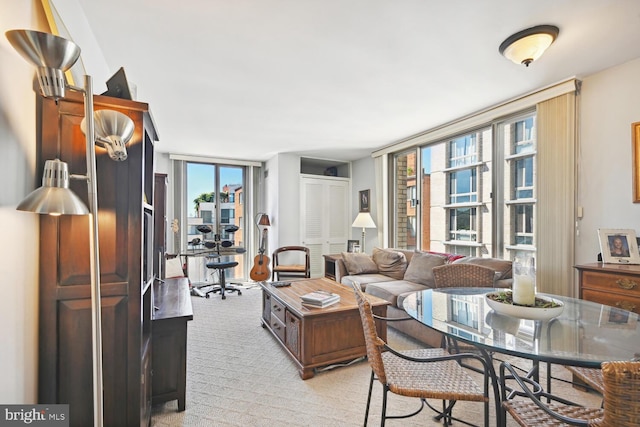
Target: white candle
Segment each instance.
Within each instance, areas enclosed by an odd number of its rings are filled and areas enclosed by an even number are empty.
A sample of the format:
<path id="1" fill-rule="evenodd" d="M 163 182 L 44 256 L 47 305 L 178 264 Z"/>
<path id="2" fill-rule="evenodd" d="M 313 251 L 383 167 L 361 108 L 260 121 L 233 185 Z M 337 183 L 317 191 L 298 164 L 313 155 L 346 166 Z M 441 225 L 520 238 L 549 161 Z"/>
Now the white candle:
<path id="1" fill-rule="evenodd" d="M 527 275 L 515 275 L 514 277 L 512 289 L 513 293 L 513 300 L 514 304 L 531 306 L 535 305 L 535 288 L 534 277 Z"/>

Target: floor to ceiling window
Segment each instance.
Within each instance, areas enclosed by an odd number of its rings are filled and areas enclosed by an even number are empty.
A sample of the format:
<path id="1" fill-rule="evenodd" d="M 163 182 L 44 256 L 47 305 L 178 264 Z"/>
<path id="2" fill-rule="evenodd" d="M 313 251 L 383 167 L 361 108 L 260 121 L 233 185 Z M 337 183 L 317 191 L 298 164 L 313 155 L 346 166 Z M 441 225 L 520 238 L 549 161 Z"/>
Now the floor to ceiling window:
<path id="1" fill-rule="evenodd" d="M 394 158 L 394 217 L 393 239 L 395 247 L 454 253 L 469 256 L 494 256 L 512 258 L 525 252 L 530 254 L 535 251 L 534 221 L 535 217 L 535 112 L 528 112 L 511 119 L 488 124 L 479 129 L 396 154 Z"/>
<path id="2" fill-rule="evenodd" d="M 204 243 L 230 242 L 232 250 L 245 247 L 244 234 L 245 229 L 244 206 L 244 193 L 245 167 L 208 163 L 186 162 L 186 192 L 184 202 L 186 207 L 187 221 L 186 235 L 187 251 L 201 251 L 207 249 Z M 192 281 L 201 282 L 216 281 L 218 278 L 210 278 L 212 271 L 206 268 L 207 256 L 197 257 L 189 257 L 189 274 Z M 238 261 L 239 265 L 226 271 L 227 278 L 242 278 L 244 274 L 244 255 L 239 253 L 223 256 L 221 260 Z M 211 233 L 202 233 L 202 226 L 207 226 L 211 229 Z M 239 228 L 233 231 L 235 227 Z"/>

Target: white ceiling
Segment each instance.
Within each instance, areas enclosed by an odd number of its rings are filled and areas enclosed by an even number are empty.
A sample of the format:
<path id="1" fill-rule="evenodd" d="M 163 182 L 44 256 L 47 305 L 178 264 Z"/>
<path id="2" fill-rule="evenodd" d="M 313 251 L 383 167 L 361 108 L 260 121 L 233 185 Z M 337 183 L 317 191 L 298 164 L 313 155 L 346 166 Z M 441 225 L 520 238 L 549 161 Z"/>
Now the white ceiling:
<path id="1" fill-rule="evenodd" d="M 265 160 L 282 151 L 329 159 L 350 160 L 364 157 L 376 148 L 572 76 L 582 77 L 640 57 L 640 0 L 191 0 L 178 2 L 174 0 L 78 0 L 112 73 L 123 66 L 130 81 L 137 85 L 138 100 L 149 103 L 160 135 L 157 151 L 238 159 Z M 541 59 L 527 68 L 508 61 L 498 53 L 498 44 L 515 32 L 540 24 L 558 25 L 561 34 Z"/>

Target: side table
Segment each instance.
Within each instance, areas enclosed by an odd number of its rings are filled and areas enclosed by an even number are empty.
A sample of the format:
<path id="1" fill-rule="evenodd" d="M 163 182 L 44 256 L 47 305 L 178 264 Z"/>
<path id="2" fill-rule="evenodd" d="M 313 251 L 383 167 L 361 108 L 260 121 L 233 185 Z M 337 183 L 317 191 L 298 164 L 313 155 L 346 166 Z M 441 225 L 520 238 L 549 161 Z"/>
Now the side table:
<path id="1" fill-rule="evenodd" d="M 328 255 L 323 255 L 324 259 L 324 277 L 328 278 L 335 281 L 336 279 L 336 271 L 337 267 L 336 264 L 339 259 L 341 259 L 341 254 L 330 254 Z"/>

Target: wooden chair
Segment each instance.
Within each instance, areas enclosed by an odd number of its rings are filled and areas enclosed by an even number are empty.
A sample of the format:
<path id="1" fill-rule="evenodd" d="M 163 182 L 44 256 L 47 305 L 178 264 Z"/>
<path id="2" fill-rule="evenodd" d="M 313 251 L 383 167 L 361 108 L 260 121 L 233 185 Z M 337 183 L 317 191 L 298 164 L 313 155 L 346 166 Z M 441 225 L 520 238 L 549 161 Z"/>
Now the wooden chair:
<path id="1" fill-rule="evenodd" d="M 276 249 L 273 253 L 272 258 L 272 280 L 280 280 L 281 277 L 290 278 L 310 278 L 310 251 L 307 247 L 301 246 L 285 246 Z M 293 263 L 291 257 L 297 257 L 297 263 Z"/>
<path id="2" fill-rule="evenodd" d="M 460 354 L 452 355 L 441 349 L 421 349 L 398 352 L 387 345 L 377 334 L 374 316 L 369 302 L 357 283 L 353 286 L 362 322 L 368 359 L 372 369 L 366 407 L 364 425 L 367 425 L 374 379 L 378 380 L 383 386 L 381 426 L 384 426 L 387 419 L 407 418 L 416 415 L 427 405 L 439 414 L 437 418 L 442 419 L 446 427 L 453 420 L 465 422 L 452 417 L 452 409 L 458 400 L 480 402 L 484 403 L 484 425 L 489 426 L 489 376 L 485 359 L 473 354 Z M 403 396 L 420 398 L 421 404 L 417 411 L 404 415 L 387 415 L 387 398 L 388 392 Z M 461 364 L 465 361 L 484 367 L 483 386 L 479 386 Z M 426 401 L 431 398 L 442 400 L 442 410 L 437 410 Z"/>
<path id="3" fill-rule="evenodd" d="M 556 397 L 554 401 L 548 404 L 542 402 L 526 383 L 520 378 L 508 363 L 503 362 L 500 367 L 500 380 L 503 392 L 502 408 L 522 427 L 537 426 L 562 426 L 569 425 L 603 427 L 631 427 L 640 425 L 640 362 L 626 361 L 617 361 L 613 362 L 604 362 L 601 369 L 604 387 L 603 408 L 587 408 L 575 405 Z M 520 389 L 517 393 L 518 398 L 506 399 L 505 380 L 515 380 Z"/>
<path id="4" fill-rule="evenodd" d="M 434 280 L 435 288 L 454 287 L 493 287 L 495 279 L 495 271 L 490 268 L 474 264 L 468 264 L 463 263 L 459 264 L 448 264 L 432 268 Z"/>

